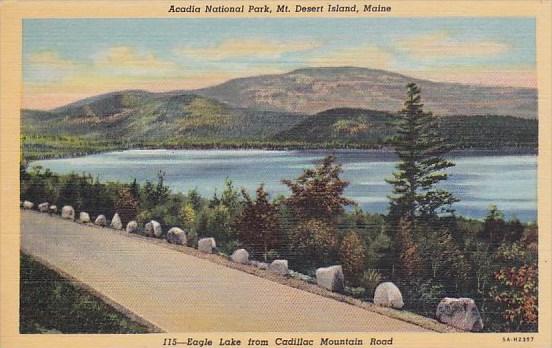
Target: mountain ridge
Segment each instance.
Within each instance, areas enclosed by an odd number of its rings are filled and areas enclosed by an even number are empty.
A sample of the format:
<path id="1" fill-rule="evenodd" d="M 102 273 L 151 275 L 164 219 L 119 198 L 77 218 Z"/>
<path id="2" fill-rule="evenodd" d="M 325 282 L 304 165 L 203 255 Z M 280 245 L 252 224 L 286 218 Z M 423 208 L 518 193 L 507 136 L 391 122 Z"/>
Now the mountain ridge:
<path id="1" fill-rule="evenodd" d="M 434 81 L 415 78 L 399 73 L 378 69 L 351 67 L 307 67 L 280 74 L 268 74 L 235 78 L 213 86 L 198 89 L 157 92 L 135 89 L 110 92 L 88 97 L 47 111 L 57 112 L 84 105 L 117 94 L 134 94 L 143 98 L 159 98 L 184 94 L 193 94 L 211 98 L 235 107 L 259 110 L 311 114 L 338 107 L 360 108 L 393 112 L 401 110 L 405 94 L 405 85 L 410 82 L 416 82 L 422 89 L 422 96 L 427 110 L 439 115 L 445 116 L 494 114 L 528 118 L 537 118 L 537 90 L 533 88 L 515 87 L 486 86 Z"/>
<path id="2" fill-rule="evenodd" d="M 347 68 L 345 76 L 342 68 L 312 69 L 295 70 L 286 74 L 266 75 L 229 81 L 214 87 L 226 89 L 231 84 L 230 93 L 242 93 L 241 83 L 245 94 L 234 102 L 224 100 L 229 94 L 191 91 L 174 91 L 157 93 L 141 90 L 117 91 L 89 97 L 48 111 L 22 109 L 22 132 L 25 151 L 53 156 L 70 148 L 97 150 L 146 146 L 172 147 L 209 146 L 285 148 L 380 148 L 386 146 L 386 138 L 394 133 L 389 123 L 401 107 L 405 92 L 405 75 L 393 73 L 387 74 L 379 70 L 360 70 L 365 74 L 356 80 L 350 76 L 360 71 L 356 68 Z M 475 113 L 481 109 L 472 109 L 473 114 L 449 113 L 447 117 L 438 117 L 441 127 L 447 138 L 462 148 L 499 149 L 505 147 L 525 147 L 535 149 L 538 145 L 538 119 L 507 114 Z M 289 95 L 290 107 L 278 108 L 284 98 L 264 99 L 271 104 L 266 107 L 247 97 L 253 87 L 262 91 L 282 87 L 279 93 Z M 339 99 L 340 93 L 355 94 L 350 84 L 365 84 L 370 83 L 369 92 L 381 95 L 372 103 L 363 104 L 362 99 Z M 444 88 L 442 84 L 427 82 L 422 93 L 425 110 L 434 111 L 431 105 L 431 88 Z M 507 112 L 512 106 L 511 99 L 491 88 L 501 99 Z M 309 113 L 297 111 L 305 107 L 323 108 L 332 105 L 324 110 Z M 379 105 L 383 101 L 389 110 L 372 108 L 372 104 Z M 462 86 L 469 89 L 471 95 L 479 93 L 481 89 Z M 336 95 L 331 96 L 331 88 L 324 88 L 333 84 L 337 89 Z M 299 96 L 303 96 L 308 103 L 301 103 Z M 401 105 L 389 107 L 395 102 Z M 288 83 L 289 79 L 298 83 Z M 462 110 L 452 107 L 452 111 Z M 313 73 L 315 80 L 309 78 Z"/>
<path id="3" fill-rule="evenodd" d="M 416 82 L 422 89 L 422 97 L 428 110 L 442 116 L 459 115 L 476 115 L 487 114 L 506 115 L 527 118 L 537 118 L 537 90 L 532 88 L 483 86 L 425 80 L 385 70 L 353 67 L 335 67 L 313 68 L 298 69 L 282 74 L 271 74 L 233 79 L 214 86 L 190 91 L 193 93 L 213 98 L 235 106 L 266 110 L 294 112 L 311 114 L 338 107 L 362 108 L 392 112 L 396 112 L 401 109 L 405 94 L 405 85 L 410 82 Z"/>

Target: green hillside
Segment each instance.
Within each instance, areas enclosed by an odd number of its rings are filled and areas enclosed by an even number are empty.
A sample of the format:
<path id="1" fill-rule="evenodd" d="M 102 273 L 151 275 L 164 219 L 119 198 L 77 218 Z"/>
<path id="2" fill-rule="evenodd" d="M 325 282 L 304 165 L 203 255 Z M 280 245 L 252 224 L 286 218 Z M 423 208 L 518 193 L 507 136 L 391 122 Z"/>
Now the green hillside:
<path id="1" fill-rule="evenodd" d="M 441 132 L 444 137 L 461 148 L 471 148 L 500 149 L 505 147 L 524 148 L 529 148 L 534 149 L 538 148 L 538 121 L 535 119 L 526 119 L 509 116 L 485 115 L 481 116 L 459 117 L 447 117 L 441 119 Z"/>
<path id="2" fill-rule="evenodd" d="M 379 147 L 385 145 L 385 139 L 394 134 L 391 124 L 394 116 L 390 113 L 370 110 L 341 108 L 325 111 L 308 117 L 303 121 L 295 126 L 276 135 L 273 139 L 277 141 L 313 144 L 332 144 L 337 147 Z M 507 116 L 482 115 L 480 116 L 450 116 L 440 118 L 440 126 L 442 135 L 451 143 L 455 144 L 460 148 L 474 148 L 495 150 L 507 147 L 520 148 L 538 148 L 538 121 L 533 119 L 525 119 Z"/>
<path id="3" fill-rule="evenodd" d="M 391 113 L 369 110 L 344 108 L 329 110 L 309 116 L 300 123 L 290 129 L 282 131 L 273 138 L 274 141 L 314 143 L 319 144 L 330 143 L 341 147 L 346 146 L 350 146 L 355 147 L 359 145 L 363 146 L 378 147 L 384 145 L 385 139 L 393 134 L 392 129 L 389 124 L 393 117 Z"/>
<path id="4" fill-rule="evenodd" d="M 141 91 L 123 91 L 89 98 L 50 111 L 22 110 L 22 137 L 25 156 L 30 159 L 80 155 L 95 152 L 142 147 L 191 148 L 197 147 L 258 148 L 378 148 L 385 146 L 385 140 L 394 133 L 390 123 L 394 116 L 388 112 L 354 108 L 339 108 L 328 110 L 312 115 L 273 111 L 265 111 L 236 107 L 210 98 L 187 93 L 152 93 Z M 503 116 L 449 116 L 441 118 L 442 133 L 447 139 L 463 148 L 481 148 L 494 150 L 509 147 L 537 148 L 538 126 L 537 120 Z"/>
<path id="5" fill-rule="evenodd" d="M 285 129 L 292 127 L 303 119 L 304 115 L 289 113 L 251 110 L 233 107 L 209 98 L 188 94 L 170 95 L 131 91 L 104 95 L 97 98 L 90 98 L 88 103 L 76 103 L 50 111 L 22 110 L 22 124 L 23 134 L 29 136 L 37 135 L 44 136 L 76 136 L 89 141 L 121 141 L 129 143 L 180 143 L 234 140 L 239 141 L 249 141 L 269 138 Z"/>

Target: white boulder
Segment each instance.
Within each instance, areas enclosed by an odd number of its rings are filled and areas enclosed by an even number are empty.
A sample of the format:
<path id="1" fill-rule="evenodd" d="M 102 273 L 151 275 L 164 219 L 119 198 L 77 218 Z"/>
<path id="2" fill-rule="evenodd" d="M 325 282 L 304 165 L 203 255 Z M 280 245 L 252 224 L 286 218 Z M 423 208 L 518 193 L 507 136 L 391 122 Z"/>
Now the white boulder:
<path id="1" fill-rule="evenodd" d="M 97 216 L 94 222 L 96 225 L 104 227 L 107 225 L 107 220 L 105 216 L 105 215 L 102 214 Z"/>
<path id="2" fill-rule="evenodd" d="M 61 212 L 61 217 L 65 219 L 75 220 L 75 212 L 72 206 L 66 205 L 67 206 L 63 206 Z"/>
<path id="3" fill-rule="evenodd" d="M 115 213 L 111 221 L 110 226 L 110 227 L 114 229 L 120 230 L 124 227 L 123 226 L 122 222 L 118 213 Z"/>
<path id="4" fill-rule="evenodd" d="M 187 243 L 187 235 L 185 231 L 177 227 L 172 227 L 172 228 L 168 230 L 166 238 L 168 243 L 182 245 L 186 245 Z"/>
<path id="5" fill-rule="evenodd" d="M 82 223 L 90 223 L 91 219 L 90 220 L 90 215 L 86 212 L 80 212 L 79 217 L 79 221 Z"/>
<path id="6" fill-rule="evenodd" d="M 249 264 L 249 253 L 244 249 L 236 249 L 231 256 L 231 260 L 234 262 L 242 264 Z"/>
<path id="7" fill-rule="evenodd" d="M 162 235 L 162 229 L 160 223 L 154 220 L 149 221 L 151 222 L 146 223 L 144 230 L 146 236 L 160 238 Z"/>
<path id="8" fill-rule="evenodd" d="M 214 238 L 203 238 L 198 241 L 198 249 L 200 252 L 209 253 L 213 253 L 213 252 L 216 247 L 216 243 Z"/>
<path id="9" fill-rule="evenodd" d="M 137 233 L 138 231 L 138 223 L 135 221 L 130 221 L 126 226 L 126 232 L 129 233 Z"/>
<path id="10" fill-rule="evenodd" d="M 338 265 L 316 269 L 316 279 L 318 286 L 329 290 L 335 292 L 342 292 L 344 289 L 344 277 L 342 267 L 343 266 Z"/>
<path id="11" fill-rule="evenodd" d="M 288 269 L 288 262 L 287 260 L 283 260 L 279 259 L 281 260 L 276 260 L 272 261 L 268 267 L 268 270 L 274 273 L 276 273 L 282 275 L 287 275 L 289 270 Z"/>
<path id="12" fill-rule="evenodd" d="M 390 307 L 398 309 L 402 308 L 404 305 L 402 295 L 399 289 L 394 283 L 390 282 L 385 282 L 378 285 L 375 290 L 373 302 L 377 305 L 385 307 Z"/>
<path id="13" fill-rule="evenodd" d="M 49 213 L 52 214 L 56 214 L 58 210 L 56 205 L 50 205 L 49 208 Z"/>
<path id="14" fill-rule="evenodd" d="M 462 330 L 469 331 L 481 331 L 484 327 L 478 308 L 473 299 L 469 298 L 452 298 L 444 297 L 437 306 L 436 315 L 437 320 Z"/>
<path id="15" fill-rule="evenodd" d="M 47 202 L 43 202 L 38 205 L 38 210 L 42 213 L 47 213 L 49 210 L 49 203 Z"/>
<path id="16" fill-rule="evenodd" d="M 34 207 L 34 203 L 26 200 L 23 203 L 23 208 L 26 209 L 32 209 Z"/>

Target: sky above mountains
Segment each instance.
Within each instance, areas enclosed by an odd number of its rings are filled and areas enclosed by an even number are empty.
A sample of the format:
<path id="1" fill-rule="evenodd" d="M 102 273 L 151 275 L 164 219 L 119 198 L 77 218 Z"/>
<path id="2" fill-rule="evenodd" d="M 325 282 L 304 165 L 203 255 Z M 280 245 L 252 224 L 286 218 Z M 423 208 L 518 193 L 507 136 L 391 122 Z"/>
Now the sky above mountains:
<path id="1" fill-rule="evenodd" d="M 25 20 L 23 24 L 23 108 L 48 109 L 92 95 L 121 89 L 143 89 L 154 91 L 201 88 L 217 84 L 233 78 L 266 74 L 282 73 L 305 67 L 354 66 L 387 70 L 429 80 L 500 86 L 536 87 L 535 38 L 535 21 L 528 18 L 423 18 L 339 19 L 293 18 L 279 19 L 256 18 L 252 19 L 39 19 Z"/>

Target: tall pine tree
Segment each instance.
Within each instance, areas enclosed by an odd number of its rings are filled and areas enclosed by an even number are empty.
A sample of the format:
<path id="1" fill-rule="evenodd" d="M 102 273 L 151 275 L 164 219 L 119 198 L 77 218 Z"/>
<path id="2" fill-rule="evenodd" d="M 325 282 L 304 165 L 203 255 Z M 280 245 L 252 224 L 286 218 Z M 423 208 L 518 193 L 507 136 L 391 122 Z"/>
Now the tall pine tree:
<path id="1" fill-rule="evenodd" d="M 447 179 L 447 174 L 442 171 L 455 165 L 450 161 L 444 159 L 444 155 L 448 153 L 452 148 L 439 134 L 437 118 L 428 112 L 424 112 L 421 100 L 421 89 L 414 83 L 408 83 L 407 88 L 407 99 L 395 122 L 396 135 L 389 141 L 400 159 L 392 178 L 385 180 L 394 187 L 389 197 L 390 201 L 389 219 L 395 227 L 401 219 L 416 224 L 421 221 L 428 222 L 442 213 L 449 213 L 453 212 L 451 205 L 458 200 L 450 193 L 435 186 L 440 182 Z"/>

